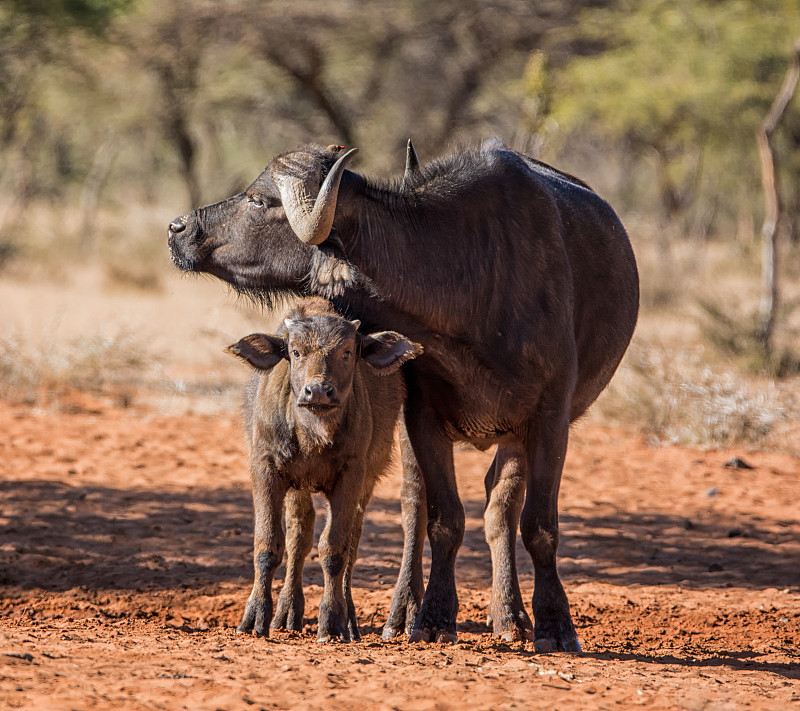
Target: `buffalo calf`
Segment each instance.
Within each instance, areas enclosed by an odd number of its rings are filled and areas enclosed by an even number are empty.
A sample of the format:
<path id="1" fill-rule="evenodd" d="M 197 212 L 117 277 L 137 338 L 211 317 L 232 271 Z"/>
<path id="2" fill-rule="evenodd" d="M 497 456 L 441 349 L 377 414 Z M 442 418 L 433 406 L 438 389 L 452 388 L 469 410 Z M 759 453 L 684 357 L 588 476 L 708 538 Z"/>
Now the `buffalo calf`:
<path id="1" fill-rule="evenodd" d="M 395 426 L 406 394 L 399 366 L 423 352 L 421 346 L 392 331 L 363 335 L 358 332 L 359 322 L 340 317 L 326 300 L 315 298 L 298 301 L 277 335 L 251 334 L 228 349 L 256 369 L 246 388 L 243 424 L 249 452 L 255 516 L 254 545 L 255 582 L 238 630 L 267 636 L 269 625 L 300 629 L 303 617 L 302 564 L 312 542 L 314 515 L 309 492 L 322 492 L 327 499 L 329 515 L 318 545 L 324 576 L 324 593 L 319 612 L 318 641 L 359 639 L 350 587 L 365 510 L 375 484 L 389 466 Z M 276 569 L 282 562 L 284 549 L 288 547 L 286 579 L 274 621 L 270 586 Z M 280 524 L 286 498 L 286 535 Z"/>

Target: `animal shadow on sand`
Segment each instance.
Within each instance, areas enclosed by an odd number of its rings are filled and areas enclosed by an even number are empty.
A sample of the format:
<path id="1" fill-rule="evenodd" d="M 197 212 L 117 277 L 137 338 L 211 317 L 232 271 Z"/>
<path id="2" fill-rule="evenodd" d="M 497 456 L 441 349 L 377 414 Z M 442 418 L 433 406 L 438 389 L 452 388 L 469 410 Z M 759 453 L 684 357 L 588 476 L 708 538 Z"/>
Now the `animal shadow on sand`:
<path id="1" fill-rule="evenodd" d="M 252 506 L 250 493 L 245 487 L 193 488 L 184 492 L 67 485 L 61 481 L 17 481 L 0 482 L 0 584 L 12 588 L 64 591 L 72 588 L 145 590 L 203 586 L 218 582 L 248 583 L 252 575 Z M 560 569 L 567 584 L 598 582 L 620 585 L 678 585 L 697 589 L 735 586 L 750 589 L 797 586 L 800 522 L 756 519 L 733 531 L 728 523 L 691 523 L 684 517 L 650 513 L 621 511 L 601 516 L 561 515 Z M 399 501 L 388 498 L 374 498 L 368 508 L 355 571 L 354 587 L 368 590 L 391 589 L 403 554 Z M 491 563 L 482 525 L 483 501 L 466 500 L 467 529 L 457 565 L 458 586 L 488 590 L 491 583 Z M 532 589 L 533 575 L 529 556 L 518 542 L 517 554 L 523 591 Z M 305 585 L 322 585 L 322 574 L 314 549 L 306 569 Z M 324 524 L 324 513 L 318 508 L 316 536 Z M 430 562 L 426 545 L 425 567 Z"/>

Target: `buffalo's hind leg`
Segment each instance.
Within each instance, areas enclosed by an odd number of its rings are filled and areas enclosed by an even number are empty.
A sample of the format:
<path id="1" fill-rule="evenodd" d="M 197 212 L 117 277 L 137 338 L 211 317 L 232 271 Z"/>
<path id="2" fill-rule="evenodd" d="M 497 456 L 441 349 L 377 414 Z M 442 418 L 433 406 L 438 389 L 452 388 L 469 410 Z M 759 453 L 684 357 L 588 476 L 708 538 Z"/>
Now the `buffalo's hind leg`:
<path id="1" fill-rule="evenodd" d="M 401 502 L 401 514 L 404 537 L 403 555 L 400 570 L 392 599 L 390 611 L 382 633 L 383 639 L 387 640 L 403 634 L 411 634 L 422 600 L 424 589 L 422 562 L 427 518 L 424 480 L 409 440 L 405 424 L 401 418 L 400 429 L 400 445 L 403 467 L 403 475 L 400 494 Z"/>
<path id="2" fill-rule="evenodd" d="M 533 626 L 525 609 L 518 583 L 515 548 L 517 531 L 524 498 L 527 466 L 527 456 L 522 444 L 500 444 L 486 478 L 487 503 L 484 515 L 485 533 L 491 552 L 493 573 L 492 594 L 487 613 L 487 623 L 493 626 L 493 636 L 509 642 L 533 639 Z"/>
<path id="3" fill-rule="evenodd" d="M 556 556 L 559 540 L 558 515 L 557 509 L 559 488 L 567 446 L 569 428 L 568 401 L 550 409 L 540 408 L 537 431 L 528 448 L 530 463 L 528 474 L 526 499 L 521 518 L 521 533 L 523 542 L 534 563 L 534 590 L 532 603 L 534 618 L 534 645 L 537 652 L 561 651 L 576 652 L 581 651 L 569 608 L 568 600 L 557 572 Z"/>
<path id="4" fill-rule="evenodd" d="M 406 416 L 407 430 L 416 460 L 423 475 L 427 508 L 427 530 L 431 551 L 431 565 L 429 579 L 409 642 L 455 642 L 457 638 L 456 623 L 458 604 L 454 572 L 457 553 L 463 539 L 465 526 L 465 512 L 458 495 L 454 468 L 452 442 L 448 439 L 432 409 L 413 401 L 410 390 Z"/>
<path id="5" fill-rule="evenodd" d="M 349 641 L 360 641 L 361 637 L 358 626 L 355 608 L 352 596 L 352 579 L 354 566 L 357 559 L 359 545 L 363 527 L 363 520 L 374 486 L 374 482 L 367 484 L 363 495 L 355 514 L 350 537 L 348 561 L 343 580 L 343 590 L 347 607 L 348 621 L 348 631 Z"/>
<path id="6" fill-rule="evenodd" d="M 315 514 L 312 498 L 308 491 L 289 489 L 286 494 L 285 505 L 286 539 L 286 573 L 284 583 L 278 598 L 275 614 L 271 624 L 271 629 L 284 629 L 298 631 L 303 629 L 304 615 L 303 568 L 305 560 L 311 549 L 313 541 Z"/>

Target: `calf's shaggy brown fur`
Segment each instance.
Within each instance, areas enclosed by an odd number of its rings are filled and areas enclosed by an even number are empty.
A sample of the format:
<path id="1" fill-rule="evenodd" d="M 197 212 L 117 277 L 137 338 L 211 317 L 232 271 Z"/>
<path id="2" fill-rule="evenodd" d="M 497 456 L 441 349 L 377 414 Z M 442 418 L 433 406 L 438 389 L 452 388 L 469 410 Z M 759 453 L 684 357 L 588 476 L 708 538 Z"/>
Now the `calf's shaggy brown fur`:
<path id="1" fill-rule="evenodd" d="M 323 298 L 302 299 L 290 313 L 278 335 L 252 334 L 230 347 L 229 351 L 257 369 L 246 388 L 243 422 L 250 460 L 255 517 L 254 544 L 255 582 L 238 630 L 267 636 L 269 626 L 302 629 L 303 618 L 302 566 L 312 542 L 314 511 L 309 493 L 320 492 L 327 498 L 329 515 L 318 545 L 324 576 L 324 592 L 319 614 L 318 640 L 357 640 L 359 636 L 350 587 L 365 510 L 374 486 L 390 462 L 394 431 L 406 394 L 399 366 L 423 352 L 421 346 L 392 331 L 364 335 L 357 332 L 360 322 L 343 319 Z M 281 564 L 285 548 L 288 552 L 285 581 L 274 620 L 270 586 L 276 569 Z M 285 502 L 286 534 L 280 524 Z"/>

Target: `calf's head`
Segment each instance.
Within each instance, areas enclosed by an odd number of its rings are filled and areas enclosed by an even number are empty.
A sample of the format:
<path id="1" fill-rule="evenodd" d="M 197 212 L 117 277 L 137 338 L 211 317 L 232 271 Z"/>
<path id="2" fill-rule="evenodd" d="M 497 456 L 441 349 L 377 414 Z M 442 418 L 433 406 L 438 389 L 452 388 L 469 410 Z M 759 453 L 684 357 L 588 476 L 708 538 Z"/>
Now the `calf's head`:
<path id="1" fill-rule="evenodd" d="M 336 431 L 352 391 L 355 372 L 360 360 L 377 374 L 386 375 L 396 372 L 404 362 L 414 358 L 422 352 L 422 347 L 396 332 L 388 331 L 364 335 L 358 332 L 360 321 L 349 321 L 336 315 L 316 315 L 284 320 L 284 327 L 278 335 L 251 334 L 229 347 L 228 351 L 259 370 L 268 371 L 284 359 L 289 362 L 289 376 L 295 417 L 301 425 L 327 439 Z"/>

